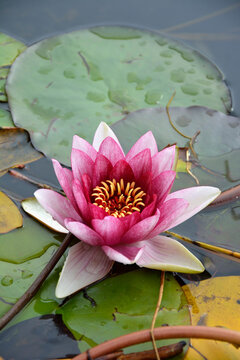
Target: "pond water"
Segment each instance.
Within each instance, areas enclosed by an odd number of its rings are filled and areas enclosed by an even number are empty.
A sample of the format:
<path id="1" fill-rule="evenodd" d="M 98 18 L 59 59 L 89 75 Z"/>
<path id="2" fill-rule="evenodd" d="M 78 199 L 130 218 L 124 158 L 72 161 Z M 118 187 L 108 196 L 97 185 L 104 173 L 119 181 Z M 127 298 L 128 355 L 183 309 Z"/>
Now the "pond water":
<path id="1" fill-rule="evenodd" d="M 8 34 L 20 40 L 29 45 L 47 37 L 84 28 L 95 25 L 125 25 L 159 31 L 176 40 L 180 40 L 198 50 L 215 63 L 223 73 L 230 88 L 233 101 L 233 115 L 240 116 L 240 104 L 238 100 L 240 92 L 240 1 L 232 0 L 217 0 L 193 2 L 189 0 L 148 0 L 100 0 L 90 0 L 86 1 L 72 0 L 65 1 L 53 0 L 34 1 L 30 0 L 0 0 L 0 31 Z M 76 354 L 78 350 L 70 332 L 65 328 L 59 316 L 54 318 L 50 315 L 40 319 L 27 320 L 23 330 L 24 322 L 6 330 L 0 340 L 1 355 L 5 359 L 44 359 L 47 353 L 51 358 L 65 355 Z M 194 220 L 181 225 L 176 231 L 195 240 L 207 242 L 210 232 L 213 244 L 229 248 L 228 240 L 228 234 L 231 234 L 231 250 L 240 251 L 238 238 L 240 217 L 239 213 L 240 201 L 217 209 L 208 210 Z M 239 275 L 239 261 L 235 258 L 233 262 L 228 256 L 218 256 L 211 252 L 205 251 L 193 245 L 189 245 L 189 249 L 193 252 L 205 263 L 206 271 L 200 276 L 192 276 L 182 275 L 181 280 L 185 282 L 208 278 L 212 276 Z M 59 187 L 49 159 L 41 159 L 25 167 L 23 173 L 50 185 Z M 0 178 L 0 188 L 21 199 L 31 196 L 37 187 L 24 182 L 7 174 Z M 238 156 L 234 154 L 234 160 L 231 165 L 234 169 L 234 181 L 227 175 L 219 180 L 221 190 L 239 184 L 240 173 Z M 46 330 L 35 351 L 39 354 L 36 358 L 27 351 L 23 344 L 27 338 L 32 338 L 28 345 L 35 344 L 43 329 Z M 196 175 L 202 177 L 202 184 L 218 185 L 218 179 L 210 176 L 206 177 L 197 168 Z M 186 178 L 186 174 L 180 174 L 180 181 L 185 182 L 186 187 L 195 185 L 193 179 Z M 52 343 L 59 351 L 51 353 Z M 11 352 L 11 342 L 16 343 L 15 350 Z M 46 351 L 41 355 L 42 341 Z M 207 165 L 211 168 L 211 160 L 206 160 Z M 24 331 L 26 339 L 19 336 Z M 0 103 L 0 107 L 7 108 L 5 104 Z M 223 159 L 222 163 L 229 160 Z"/>

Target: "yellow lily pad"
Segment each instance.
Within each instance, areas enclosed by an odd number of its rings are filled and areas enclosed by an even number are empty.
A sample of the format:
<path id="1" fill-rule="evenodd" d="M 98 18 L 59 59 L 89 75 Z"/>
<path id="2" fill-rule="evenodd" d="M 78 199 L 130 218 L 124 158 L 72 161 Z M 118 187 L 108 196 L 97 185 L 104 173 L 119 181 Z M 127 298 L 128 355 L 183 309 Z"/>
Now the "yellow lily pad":
<path id="1" fill-rule="evenodd" d="M 21 227 L 23 223 L 22 216 L 16 205 L 10 199 L 7 195 L 2 192 L 0 192 L 0 232 L 1 234 L 6 233 L 16 228 Z"/>
<path id="2" fill-rule="evenodd" d="M 231 276 L 227 277 L 221 277 L 205 280 L 196 284 L 193 283 L 182 287 L 188 302 L 191 306 L 192 325 L 200 325 L 224 327 L 234 330 L 240 331 L 240 276 Z M 240 359 L 240 349 L 238 349 L 231 344 L 217 341 L 211 341 L 196 339 L 192 339 L 191 343 L 193 347 L 189 347 L 189 349 L 184 360 L 199 360 L 206 359 L 210 360 L 223 359 L 228 359 L 235 360 Z"/>

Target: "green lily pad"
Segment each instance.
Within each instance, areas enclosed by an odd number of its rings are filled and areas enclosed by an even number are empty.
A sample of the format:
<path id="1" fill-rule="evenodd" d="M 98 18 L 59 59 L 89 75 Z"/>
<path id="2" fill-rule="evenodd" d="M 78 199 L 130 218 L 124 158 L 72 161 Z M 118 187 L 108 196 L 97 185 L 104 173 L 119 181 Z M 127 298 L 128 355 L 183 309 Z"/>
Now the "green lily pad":
<path id="1" fill-rule="evenodd" d="M 176 95 L 173 102 L 175 106 L 202 105 L 225 112 L 231 110 L 231 96 L 220 71 L 212 63 L 197 52 L 164 36 L 152 32 L 122 27 L 99 27 L 86 30 L 82 30 L 47 39 L 32 46 L 19 56 L 12 67 L 7 83 L 7 91 L 12 114 L 16 125 L 23 127 L 29 131 L 34 146 L 44 152 L 47 156 L 56 158 L 66 165 L 70 165 L 70 153 L 73 135 L 77 134 L 90 142 L 100 121 L 105 121 L 110 125 L 122 118 L 124 114 L 143 108 L 154 106 L 165 106 L 176 89 Z"/>
<path id="2" fill-rule="evenodd" d="M 14 127 L 14 126 L 10 112 L 0 108 L 0 126 L 1 128 L 8 127 Z"/>
<path id="3" fill-rule="evenodd" d="M 30 286 L 49 261 L 52 256 L 57 249 L 56 244 L 48 248 L 42 255 L 36 258 L 19 264 L 15 264 L 4 261 L 0 261 L 0 291 L 1 295 L 0 302 L 0 316 L 4 315 L 11 307 L 23 294 Z M 30 303 L 9 323 L 8 327 L 27 319 L 42 315 L 50 314 L 54 312 L 60 301 L 55 296 L 55 289 L 61 268 L 63 264 L 63 258 L 58 264 L 44 283 L 36 295 Z"/>
<path id="4" fill-rule="evenodd" d="M 7 77 L 9 72 L 9 68 L 12 63 L 13 63 L 15 59 L 21 52 L 25 50 L 26 46 L 21 42 L 3 33 L 0 33 L 0 49 L 1 47 L 0 56 L 0 101 L 5 102 L 7 101 L 7 96 L 5 90 L 5 86 Z"/>
<path id="5" fill-rule="evenodd" d="M 173 107 L 169 109 L 172 122 L 176 128 L 175 130 L 170 123 L 165 108 L 158 108 L 144 109 L 131 113 L 121 120 L 112 125 L 112 127 L 124 149 L 127 152 L 139 137 L 151 129 L 158 144 L 158 148 L 161 149 L 170 144 L 177 144 L 178 147 L 189 147 L 190 140 L 179 134 L 176 129 L 180 131 L 184 135 L 192 137 L 199 131 L 201 132 L 196 138 L 193 145 L 194 149 L 197 154 L 197 158 L 191 154 L 191 161 L 188 166 L 192 173 L 199 181 L 200 185 L 207 185 L 216 186 L 223 190 L 233 186 L 232 180 L 229 178 L 240 179 L 239 155 L 240 157 L 240 119 L 235 117 L 202 107 L 195 106 L 186 108 Z M 186 172 L 186 161 L 179 161 L 184 159 L 179 159 L 177 165 L 177 178 L 174 184 L 173 191 L 183 188 L 196 186 L 196 179 Z"/>
<path id="6" fill-rule="evenodd" d="M 240 119 L 229 115 L 203 107 L 194 106 L 186 108 L 178 107 L 173 107 L 169 109 L 171 120 L 175 127 L 185 136 L 192 137 L 199 131 L 201 132 L 197 137 L 194 145 L 194 149 L 197 154 L 201 156 L 215 157 L 232 151 L 240 148 Z M 124 148 L 127 152 L 138 139 L 143 134 L 150 130 L 153 132 L 160 149 L 170 144 L 175 144 L 179 147 L 189 146 L 189 140 L 177 132 L 170 123 L 165 108 L 152 108 L 137 111 L 129 114 L 122 120 L 111 126 Z"/>
<path id="7" fill-rule="evenodd" d="M 64 235 L 57 234 L 47 229 L 37 222 L 29 218 L 24 218 L 23 227 L 19 229 L 10 232 L 6 234 L 1 235 L 0 248 L 0 261 L 3 261 L 11 263 L 18 264 L 38 257 L 42 255 L 50 246 L 57 245 L 59 246 L 60 242 L 64 237 Z"/>
<path id="8" fill-rule="evenodd" d="M 9 73 L 9 68 L 0 68 L 0 101 L 3 102 L 7 102 L 7 95 L 5 89 L 6 80 Z"/>
<path id="9" fill-rule="evenodd" d="M 88 296 L 95 301 L 96 305 L 94 308 L 90 301 L 84 297 L 82 292 L 76 295 L 72 298 L 64 305 L 58 309 L 57 313 L 62 314 L 63 320 L 66 325 L 80 343 L 79 345 L 82 352 L 89 348 L 109 339 L 135 331 L 150 328 L 158 297 L 160 282 L 160 272 L 141 269 L 107 279 L 94 286 L 90 287 L 87 291 Z M 164 324 L 175 325 L 183 325 L 190 324 L 189 312 L 186 299 L 179 285 L 172 275 L 166 273 L 166 278 L 161 306 L 156 322 L 156 326 L 160 326 Z M 140 351 L 151 347 L 151 344 L 142 344 L 140 345 L 128 348 L 128 352 L 135 351 Z M 158 346 L 174 341 L 167 341 L 159 342 Z"/>

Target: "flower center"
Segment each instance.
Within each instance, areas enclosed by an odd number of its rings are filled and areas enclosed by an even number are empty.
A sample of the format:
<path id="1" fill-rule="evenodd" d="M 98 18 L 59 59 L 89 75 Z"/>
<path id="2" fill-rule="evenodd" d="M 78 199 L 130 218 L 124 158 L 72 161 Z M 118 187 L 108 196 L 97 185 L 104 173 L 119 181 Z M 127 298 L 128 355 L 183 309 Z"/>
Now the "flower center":
<path id="1" fill-rule="evenodd" d="M 124 217 L 131 214 L 136 211 L 140 213 L 145 206 L 143 198 L 147 194 L 139 187 L 135 187 L 135 182 L 124 184 L 124 180 L 122 178 L 118 183 L 114 178 L 112 181 L 108 180 L 106 182 L 102 181 L 100 186 L 96 186 L 93 190 L 92 196 L 93 200 L 93 204 L 98 206 L 106 211 L 110 215 L 116 217 Z"/>

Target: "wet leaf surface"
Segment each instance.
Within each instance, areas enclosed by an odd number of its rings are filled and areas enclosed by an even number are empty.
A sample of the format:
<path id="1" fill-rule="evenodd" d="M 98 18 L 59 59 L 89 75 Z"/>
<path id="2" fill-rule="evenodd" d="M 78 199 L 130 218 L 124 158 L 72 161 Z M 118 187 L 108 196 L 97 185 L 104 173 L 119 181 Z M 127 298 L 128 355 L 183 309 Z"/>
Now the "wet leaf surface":
<path id="1" fill-rule="evenodd" d="M 98 284 L 87 289 L 87 294 L 89 299 L 84 298 L 84 294 L 81 292 L 70 299 L 66 304 L 59 308 L 58 313 L 62 314 L 64 322 L 79 342 L 80 351 L 84 351 L 89 348 L 106 340 L 135 331 L 150 328 L 158 297 L 160 282 L 160 272 L 155 271 L 144 270 L 133 271 L 120 275 L 106 279 Z M 168 272 L 166 278 L 161 308 L 156 322 L 156 326 L 160 326 L 164 324 L 174 325 L 181 324 L 189 324 L 190 320 L 186 300 L 183 294 L 180 286 Z M 128 352 L 135 351 L 139 351 L 151 348 L 151 345 L 143 344 L 126 349 Z M 169 341 L 158 342 L 159 346 L 169 343 Z"/>
<path id="2" fill-rule="evenodd" d="M 23 227 L 15 230 L 6 234 L 1 235 L 0 248 L 0 260 L 11 263 L 18 264 L 22 263 L 40 256 L 51 246 L 55 245 L 59 245 L 61 240 L 63 240 L 64 235 L 57 234 L 47 229 L 37 222 L 29 218 L 24 218 Z"/>
<path id="3" fill-rule="evenodd" d="M 34 146 L 42 151 L 50 157 L 56 158 L 66 164 L 70 164 L 70 152 L 73 134 L 77 134 L 91 142 L 95 130 L 100 121 L 105 121 L 111 124 L 122 118 L 124 114 L 146 107 L 166 105 L 176 89 L 176 96 L 173 103 L 177 106 L 202 105 L 225 112 L 231 109 L 230 93 L 223 80 L 221 73 L 211 62 L 195 51 L 170 39 L 156 33 L 123 27 L 98 27 L 62 35 L 42 41 L 30 47 L 15 61 L 8 79 L 7 90 L 11 109 L 15 124 L 25 128 L 30 132 Z"/>
<path id="4" fill-rule="evenodd" d="M 234 330 L 240 331 L 240 319 L 238 315 L 240 311 L 240 276 L 232 276 L 230 277 L 223 277 L 206 280 L 199 283 L 191 284 L 183 286 L 183 290 L 191 307 L 191 316 L 193 325 L 201 325 L 225 327 Z M 240 354 L 240 350 L 228 343 L 195 339 L 190 342 L 194 348 L 190 348 L 184 360 L 200 360 L 205 359 L 209 360 L 222 359 L 228 359 L 235 360 L 239 359 Z"/>
<path id="5" fill-rule="evenodd" d="M 7 97 L 5 89 L 6 80 L 8 75 L 10 66 L 14 61 L 17 56 L 23 51 L 25 50 L 26 46 L 21 42 L 3 33 L 0 33 L 0 88 L 0 101 L 5 102 L 7 101 Z"/>
<path id="6" fill-rule="evenodd" d="M 31 162 L 36 160 L 42 157 L 42 154 L 35 150 L 32 146 L 29 137 L 28 133 L 22 129 L 16 128 L 10 129 L 0 129 L 0 150 L 1 154 L 0 165 L 0 170 L 1 172 L 13 167 Z"/>
<path id="7" fill-rule="evenodd" d="M 23 222 L 21 213 L 17 207 L 14 203 L 7 195 L 0 191 L 0 234 L 7 233 L 14 229 L 21 227 Z"/>

